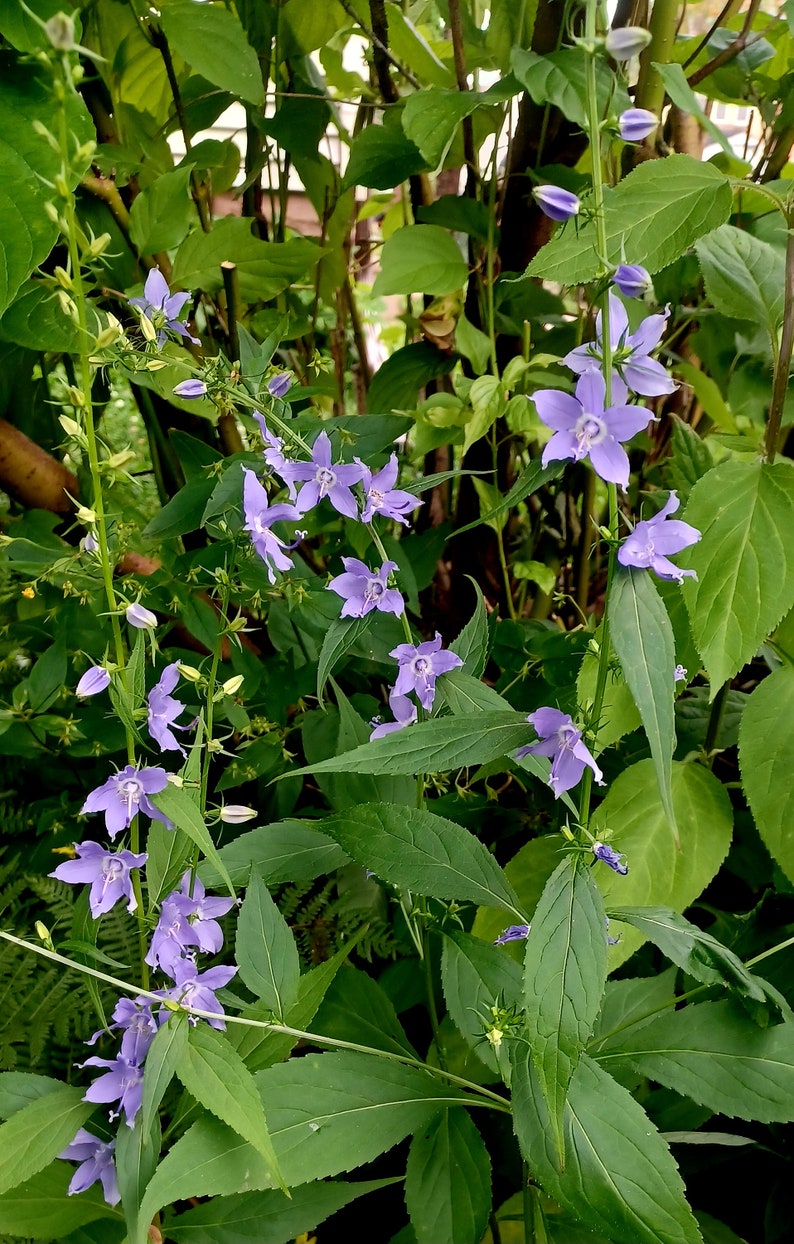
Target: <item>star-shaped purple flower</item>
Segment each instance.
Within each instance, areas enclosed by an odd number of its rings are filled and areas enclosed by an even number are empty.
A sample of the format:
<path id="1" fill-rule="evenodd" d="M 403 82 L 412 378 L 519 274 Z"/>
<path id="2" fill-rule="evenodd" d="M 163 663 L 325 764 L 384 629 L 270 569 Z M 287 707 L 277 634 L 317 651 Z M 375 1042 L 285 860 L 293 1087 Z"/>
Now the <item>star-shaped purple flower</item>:
<path id="1" fill-rule="evenodd" d="M 364 469 L 361 464 L 332 464 L 330 439 L 323 430 L 313 444 L 311 462 L 291 464 L 291 475 L 294 480 L 305 481 L 298 495 L 297 505 L 302 514 L 316 506 L 323 497 L 327 497 L 335 509 L 344 516 L 354 519 L 358 518 L 358 507 L 351 487 L 362 479 Z"/>
<path id="2" fill-rule="evenodd" d="M 89 901 L 91 913 L 94 919 L 108 911 L 122 898 L 128 899 L 127 911 L 131 913 L 138 907 L 132 887 L 131 870 L 142 868 L 147 859 L 146 853 L 136 854 L 126 850 L 114 853 L 106 850 L 97 843 L 89 840 L 74 845 L 78 857 L 61 864 L 49 875 L 70 884 L 90 884 Z"/>
<path id="3" fill-rule="evenodd" d="M 123 1108 L 127 1126 L 132 1127 L 141 1104 L 143 1083 L 143 1071 L 141 1067 L 120 1054 L 114 1060 L 108 1060 L 93 1056 L 86 1060 L 80 1067 L 94 1066 L 107 1068 L 107 1072 L 91 1084 L 84 1095 L 84 1100 L 97 1103 L 110 1103 L 118 1101 L 119 1109 L 109 1115 L 111 1119 L 117 1118 Z"/>
<path id="4" fill-rule="evenodd" d="M 182 959 L 175 964 L 172 976 L 176 983 L 174 988 L 164 992 L 164 997 L 177 1002 L 185 1007 L 208 1011 L 219 1017 L 223 1017 L 223 1009 L 215 996 L 215 991 L 227 985 L 238 969 L 218 966 L 199 974 L 196 964 L 192 960 Z M 225 1023 L 222 1018 L 207 1019 L 210 1026 L 220 1030 L 225 1030 Z"/>
<path id="5" fill-rule="evenodd" d="M 283 451 L 283 439 L 273 434 L 268 427 L 262 412 L 254 411 L 253 416 L 259 427 L 265 447 L 263 453 L 265 461 L 270 468 L 279 475 L 284 477 L 290 489 L 290 495 L 293 500 L 297 496 L 291 476 L 290 468 L 296 465 L 285 457 Z"/>
<path id="6" fill-rule="evenodd" d="M 81 1127 L 71 1143 L 57 1156 L 61 1159 L 80 1162 L 73 1175 L 68 1188 L 68 1195 L 78 1194 L 85 1191 L 97 1181 L 101 1183 L 105 1202 L 112 1207 L 119 1203 L 120 1196 L 113 1157 L 115 1146 L 115 1140 L 105 1142 Z"/>
<path id="7" fill-rule="evenodd" d="M 264 488 L 252 470 L 244 469 L 243 505 L 245 518 L 245 528 L 251 535 L 253 546 L 266 565 L 269 581 L 274 584 L 276 578 L 275 570 L 286 571 L 292 569 L 292 564 L 285 551 L 293 549 L 305 533 L 299 533 L 299 539 L 290 546 L 271 530 L 272 524 L 279 521 L 298 521 L 302 513 L 292 505 L 284 504 L 269 505 L 267 494 Z"/>
<path id="8" fill-rule="evenodd" d="M 191 295 L 184 292 L 171 294 L 167 282 L 158 269 L 154 267 L 149 273 L 145 283 L 143 296 L 129 298 L 130 303 L 138 308 L 152 323 L 157 331 L 156 339 L 158 347 L 162 347 L 166 340 L 168 329 L 198 345 L 201 341 L 190 334 L 185 325 L 177 318 Z"/>
<path id="9" fill-rule="evenodd" d="M 380 513 L 383 517 L 393 519 L 406 526 L 408 521 L 405 515 L 423 504 L 421 500 L 409 492 L 393 488 L 398 476 L 398 463 L 396 454 L 392 453 L 388 463 L 379 471 L 373 475 L 369 468 L 357 458 L 356 461 L 362 470 L 362 482 L 365 494 L 365 503 L 361 516 L 361 522 L 370 523 L 375 513 Z"/>
<path id="10" fill-rule="evenodd" d="M 660 363 L 650 357 L 650 352 L 659 345 L 667 322 L 667 314 L 658 314 L 645 317 L 634 334 L 628 333 L 628 315 L 621 301 L 610 291 L 609 298 L 609 319 L 613 369 L 633 392 L 646 396 L 658 396 L 673 392 L 677 386 Z M 564 357 L 563 363 L 576 373 L 580 374 L 603 366 L 602 343 L 602 311 L 596 316 L 596 337 L 594 341 L 578 347 Z"/>
<path id="11" fill-rule="evenodd" d="M 140 769 L 128 764 L 124 769 L 110 777 L 104 784 L 90 792 L 80 812 L 104 812 L 107 832 L 113 840 L 119 832 L 129 826 L 134 816 L 140 812 L 163 823 L 169 829 L 173 827 L 171 821 L 152 804 L 148 796 L 163 791 L 167 785 L 168 775 L 164 769 L 157 767 Z"/>
<path id="12" fill-rule="evenodd" d="M 393 693 L 400 696 L 415 692 L 420 703 L 426 710 L 431 709 L 434 700 L 436 679 L 443 674 L 463 665 L 461 658 L 451 651 L 443 650 L 441 635 L 436 631 L 435 639 L 417 645 L 403 644 L 391 651 L 390 655 L 396 658 L 400 666 Z"/>
<path id="13" fill-rule="evenodd" d="M 571 717 L 554 708 L 544 707 L 529 715 L 527 720 L 534 728 L 539 737 L 539 742 L 520 748 L 516 753 L 516 758 L 521 759 L 529 754 L 551 757 L 553 761 L 548 781 L 556 798 L 577 784 L 586 765 L 592 769 L 596 782 L 603 785 L 603 775 L 590 752 L 582 741 L 582 732 L 576 728 Z"/>
<path id="14" fill-rule="evenodd" d="M 651 568 L 660 578 L 682 582 L 684 577 L 697 577 L 693 570 L 681 570 L 668 560 L 669 555 L 677 553 L 701 540 L 701 533 L 689 524 L 667 517 L 678 509 L 680 504 L 676 492 L 672 491 L 663 508 L 649 520 L 640 520 L 621 545 L 617 554 L 619 562 L 626 567 Z"/>
<path id="15" fill-rule="evenodd" d="M 644 428 L 653 417 L 645 407 L 620 404 L 605 409 L 605 383 L 603 375 L 597 371 L 584 371 L 577 384 L 575 396 L 556 390 L 541 390 L 532 397 L 541 421 L 554 430 L 555 434 L 544 448 L 541 464 L 545 467 L 549 461 L 570 458 L 576 461 L 589 457 L 594 470 L 602 479 L 620 485 L 624 490 L 628 486 L 630 466 L 628 457 L 620 442 L 629 439 Z M 619 380 L 618 400 L 625 399 L 625 388 Z"/>
<path id="16" fill-rule="evenodd" d="M 594 857 L 607 865 L 607 866 L 620 875 L 626 875 L 628 871 L 628 867 L 623 861 L 625 857 L 606 844 L 599 842 L 594 842 L 592 848 Z"/>
<path id="17" fill-rule="evenodd" d="M 389 575 L 397 569 L 397 564 L 387 560 L 377 572 L 371 570 L 358 558 L 344 557 L 342 561 L 346 571 L 332 579 L 326 587 L 341 596 L 345 602 L 341 610 L 340 617 L 363 617 L 374 609 L 399 615 L 403 613 L 404 603 L 400 592 L 387 586 Z"/>
<path id="18" fill-rule="evenodd" d="M 185 751 L 174 735 L 171 728 L 175 723 L 176 718 L 184 711 L 186 705 L 170 695 L 179 681 L 179 670 L 178 663 L 174 662 L 165 667 L 159 681 L 151 690 L 147 698 L 148 709 L 147 728 L 150 736 L 158 745 L 161 751 L 179 751 L 185 757 Z M 177 729 L 186 729 L 190 727 L 177 727 Z"/>
<path id="19" fill-rule="evenodd" d="M 379 718 L 373 719 L 374 728 L 370 736 L 370 741 L 384 737 L 391 733 L 398 731 L 416 722 L 418 713 L 416 705 L 406 696 L 396 694 L 393 690 L 389 697 L 389 704 L 395 720 L 389 723 L 381 723 Z"/>

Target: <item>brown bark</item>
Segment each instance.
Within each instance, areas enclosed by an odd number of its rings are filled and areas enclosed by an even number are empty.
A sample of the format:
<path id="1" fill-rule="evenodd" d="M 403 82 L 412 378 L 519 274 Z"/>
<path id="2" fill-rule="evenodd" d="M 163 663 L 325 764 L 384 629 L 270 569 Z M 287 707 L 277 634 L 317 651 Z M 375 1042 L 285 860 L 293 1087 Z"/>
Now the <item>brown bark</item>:
<path id="1" fill-rule="evenodd" d="M 73 503 L 67 493 L 77 496 L 78 484 L 76 477 L 57 460 L 15 427 L 0 418 L 0 485 L 9 495 L 28 508 L 38 508 L 65 515 L 73 511 Z"/>

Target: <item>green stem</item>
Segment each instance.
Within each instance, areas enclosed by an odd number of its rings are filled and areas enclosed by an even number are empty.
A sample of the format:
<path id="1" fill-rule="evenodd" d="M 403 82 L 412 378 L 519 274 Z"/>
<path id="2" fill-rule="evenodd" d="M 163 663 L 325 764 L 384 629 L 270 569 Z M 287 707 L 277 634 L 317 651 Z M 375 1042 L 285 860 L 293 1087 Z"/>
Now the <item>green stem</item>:
<path id="1" fill-rule="evenodd" d="M 664 101 L 665 91 L 664 84 L 659 74 L 653 67 L 654 63 L 665 64 L 669 63 L 679 21 L 679 0 L 654 0 L 649 26 L 651 42 L 641 55 L 639 76 L 634 101 L 635 106 L 645 108 L 659 115 Z"/>
<path id="2" fill-rule="evenodd" d="M 786 217 L 788 227 L 786 252 L 784 318 L 780 346 L 775 365 L 772 394 L 766 431 L 764 457 L 766 462 L 770 464 L 774 462 L 788 383 L 790 366 L 794 341 L 794 220 L 788 211 Z"/>

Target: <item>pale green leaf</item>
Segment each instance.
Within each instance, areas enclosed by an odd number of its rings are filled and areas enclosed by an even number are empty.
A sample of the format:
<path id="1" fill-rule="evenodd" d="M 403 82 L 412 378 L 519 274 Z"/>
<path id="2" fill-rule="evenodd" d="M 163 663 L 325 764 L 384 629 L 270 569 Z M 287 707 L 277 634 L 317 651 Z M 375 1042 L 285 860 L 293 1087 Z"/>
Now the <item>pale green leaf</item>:
<path id="1" fill-rule="evenodd" d="M 262 77 L 256 53 L 249 43 L 238 17 L 227 8 L 188 0 L 171 0 L 161 8 L 161 23 L 169 43 L 194 71 L 216 86 L 251 104 L 261 106 L 265 100 Z"/>
<path id="2" fill-rule="evenodd" d="M 771 854 L 789 879 L 794 882 L 794 785 L 791 778 L 794 773 L 794 669 L 789 665 L 784 665 L 760 682 L 752 694 L 743 713 L 739 731 L 739 757 L 744 789 L 759 832 Z"/>
<path id="3" fill-rule="evenodd" d="M 264 242 L 252 234 L 250 220 L 229 216 L 217 221 L 208 235 L 198 230 L 187 237 L 177 251 L 172 274 L 172 285 L 187 289 L 201 289 L 209 293 L 218 293 L 223 287 L 221 263 L 228 260 L 236 265 L 241 297 L 248 302 L 269 301 L 291 285 L 303 279 L 322 257 L 325 251 L 309 239 L 296 237 L 280 243 Z"/>
<path id="4" fill-rule="evenodd" d="M 707 296 L 716 309 L 729 318 L 750 321 L 765 328 L 769 338 L 772 356 L 777 353 L 778 331 L 783 318 L 785 281 L 785 259 L 781 251 L 745 230 L 726 223 L 696 243 L 696 250 L 704 277 Z"/>
<path id="5" fill-rule="evenodd" d="M 518 896 L 522 910 L 526 912 L 527 918 L 531 919 L 541 894 L 548 879 L 560 862 L 565 841 L 560 834 L 547 834 L 527 842 L 505 866 L 505 876 Z M 506 909 L 498 910 L 482 907 L 478 910 L 472 930 L 476 937 L 492 943 L 513 920 L 512 914 Z M 502 946 L 500 950 L 506 956 L 514 955 L 517 961 L 523 962 L 524 946 L 519 943 Z"/>
<path id="6" fill-rule="evenodd" d="M 701 126 L 731 159 L 735 158 L 733 149 L 725 133 L 707 114 L 701 106 L 695 93 L 689 85 L 682 67 L 679 63 L 661 63 L 653 62 L 653 68 L 662 80 L 666 91 L 674 105 L 690 116 L 695 117 Z"/>
<path id="7" fill-rule="evenodd" d="M 468 266 L 454 238 L 439 225 L 408 225 L 398 230 L 385 242 L 380 259 L 380 269 L 372 289 L 375 295 L 422 293 L 440 295 L 456 292 L 465 285 L 468 274 Z"/>
<path id="8" fill-rule="evenodd" d="M 32 1101 L 14 1114 L 0 1126 L 0 1194 L 6 1193 L 42 1170 L 72 1141 L 76 1133 L 94 1110 L 94 1105 L 83 1100 L 83 1089 L 60 1085 L 50 1092 Z"/>
<path id="9" fill-rule="evenodd" d="M 491 1206 L 491 1165 L 487 1149 L 469 1113 L 458 1107 L 439 1113 L 428 1127 L 417 1132 L 412 1141 L 408 1156 L 405 1185 L 406 1204 L 418 1244 L 456 1244 L 460 1241 L 480 1241 L 487 1224 Z"/>
<path id="10" fill-rule="evenodd" d="M 130 211 L 130 236 L 141 255 L 152 255 L 178 246 L 186 236 L 194 216 L 195 209 L 190 196 L 191 167 L 185 166 L 163 175 L 136 195 Z"/>

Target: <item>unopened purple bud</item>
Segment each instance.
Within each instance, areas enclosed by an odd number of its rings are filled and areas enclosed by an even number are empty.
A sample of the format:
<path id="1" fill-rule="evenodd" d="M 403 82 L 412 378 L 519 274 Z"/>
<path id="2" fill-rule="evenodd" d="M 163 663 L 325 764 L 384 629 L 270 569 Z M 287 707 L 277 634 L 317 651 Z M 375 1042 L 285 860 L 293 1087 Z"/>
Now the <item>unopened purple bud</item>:
<path id="1" fill-rule="evenodd" d="M 494 941 L 493 945 L 501 945 L 513 941 L 526 939 L 530 930 L 530 924 L 508 926 Z"/>
<path id="2" fill-rule="evenodd" d="M 640 108 L 631 108 L 622 113 L 618 120 L 618 124 L 621 138 L 624 142 L 631 143 L 641 142 L 656 130 L 659 124 L 658 116 L 648 110 Z"/>
<path id="3" fill-rule="evenodd" d="M 613 275 L 613 282 L 624 296 L 630 298 L 643 297 L 652 286 L 651 278 L 647 270 L 643 266 L 621 264 L 616 269 Z"/>
<path id="4" fill-rule="evenodd" d="M 605 44 L 607 52 L 617 61 L 624 61 L 629 60 L 638 55 L 648 46 L 651 40 L 650 32 L 642 27 L 625 27 L 611 31 L 606 37 Z"/>
<path id="5" fill-rule="evenodd" d="M 284 397 L 289 391 L 292 386 L 292 375 L 289 371 L 273 375 L 267 384 L 267 389 L 271 396 L 280 399 Z"/>
<path id="6" fill-rule="evenodd" d="M 242 805 L 224 805 L 219 812 L 220 820 L 225 823 L 232 824 L 241 824 L 253 819 L 257 816 L 256 810 L 250 807 Z"/>
<path id="7" fill-rule="evenodd" d="M 207 387 L 205 383 L 197 379 L 188 379 L 175 386 L 173 392 L 178 396 L 187 399 L 196 399 L 207 395 Z"/>
<path id="8" fill-rule="evenodd" d="M 99 551 L 99 543 L 97 539 L 93 534 L 90 533 L 80 539 L 80 547 L 83 552 L 93 553 Z"/>
<path id="9" fill-rule="evenodd" d="M 129 605 L 125 611 L 126 618 L 129 624 L 138 629 L 154 629 L 157 625 L 157 619 L 154 613 L 153 613 L 138 602 Z"/>
<path id="10" fill-rule="evenodd" d="M 560 222 L 568 220 L 580 211 L 580 201 L 576 195 L 560 187 L 549 185 L 534 188 L 532 193 L 543 213 L 553 220 Z"/>
<path id="11" fill-rule="evenodd" d="M 86 671 L 80 679 L 75 690 L 75 694 L 82 698 L 101 693 L 107 688 L 110 682 L 110 674 L 106 669 L 100 666 L 93 666 Z"/>

